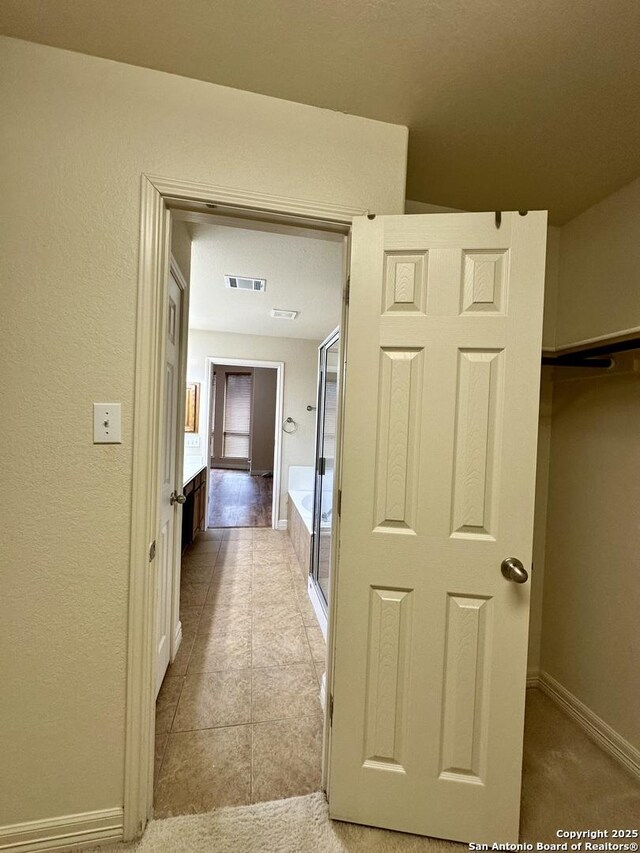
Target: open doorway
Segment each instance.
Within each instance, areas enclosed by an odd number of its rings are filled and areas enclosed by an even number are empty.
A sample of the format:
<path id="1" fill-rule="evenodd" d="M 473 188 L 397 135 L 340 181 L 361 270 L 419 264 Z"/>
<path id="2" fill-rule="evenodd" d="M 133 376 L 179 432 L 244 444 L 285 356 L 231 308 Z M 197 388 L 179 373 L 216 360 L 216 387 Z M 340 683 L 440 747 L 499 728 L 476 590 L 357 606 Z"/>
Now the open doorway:
<path id="1" fill-rule="evenodd" d="M 202 214 L 184 214 L 192 242 L 186 377 L 187 399 L 197 398 L 196 411 L 187 402 L 187 428 L 184 441 L 184 517 L 188 517 L 191 483 L 198 482 L 206 502 L 198 523 L 183 539 L 178 599 L 182 641 L 162 683 L 156 709 L 156 750 L 154 810 L 157 817 L 201 812 L 225 805 L 241 805 L 305 794 L 321 789 L 325 689 L 328 550 L 322 549 L 324 595 L 322 609 L 310 596 L 314 575 L 314 490 L 322 442 L 319 419 L 327 377 L 319 359 L 327 335 L 335 335 L 334 380 L 337 375 L 337 333 L 342 321 L 345 259 L 345 235 Z M 332 478 L 325 476 L 321 503 L 323 543 L 331 526 Z M 303 484 L 308 496 L 303 519 L 294 504 Z M 326 441 L 335 440 L 335 411 Z"/>
<path id="2" fill-rule="evenodd" d="M 493 327 L 500 329 L 493 321 L 493 314 L 503 319 L 505 314 L 493 309 L 503 304 L 502 295 L 509 289 L 503 260 L 506 230 L 496 237 L 494 217 L 483 214 L 458 214 L 454 220 L 443 216 L 417 217 L 361 217 L 354 221 L 351 240 L 352 272 L 350 319 L 348 334 L 349 369 L 343 452 L 338 454 L 338 465 L 344 464 L 344 471 L 336 473 L 336 482 L 340 484 L 340 494 L 334 493 L 332 523 L 340 516 L 340 567 L 348 566 L 348 577 L 342 572 L 331 577 L 330 596 L 328 681 L 332 694 L 327 702 L 324 717 L 327 743 L 323 767 L 327 768 L 327 754 L 331 756 L 331 815 L 360 823 L 376 823 L 426 834 L 433 832 L 432 822 L 443 816 L 450 822 L 435 833 L 447 837 L 458 837 L 461 831 L 454 826 L 461 812 L 457 809 L 431 808 L 428 825 L 418 808 L 396 820 L 389 810 L 400 809 L 406 800 L 393 792 L 402 777 L 395 769 L 396 759 L 387 751 L 403 744 L 411 757 L 423 755 L 425 749 L 437 748 L 439 729 L 432 714 L 431 739 L 416 735 L 416 745 L 423 753 L 414 752 L 409 740 L 393 739 L 398 724 L 406 719 L 394 715 L 394 709 L 409 709 L 410 703 L 399 700 L 406 694 L 423 690 L 425 666 L 436 667 L 443 661 L 455 664 L 460 658 L 453 653 L 447 657 L 422 642 L 424 630 L 410 630 L 413 621 L 442 628 L 442 623 L 427 620 L 426 607 L 439 606 L 440 598 L 428 595 L 426 585 L 435 583 L 435 575 L 424 571 L 425 562 L 422 547 L 437 545 L 444 535 L 448 549 L 470 549 L 467 527 L 473 525 L 462 520 L 460 529 L 464 535 L 450 535 L 450 514 L 444 510 L 451 505 L 452 484 L 457 480 L 447 475 L 437 478 L 425 476 L 418 482 L 414 475 L 418 458 L 423 466 L 440 466 L 442 455 L 438 450 L 452 439 L 451 424 L 460 424 L 474 436 L 479 427 L 493 439 L 490 422 L 477 420 L 476 413 L 488 412 L 493 416 L 503 408 L 477 404 L 476 395 L 494 394 L 493 367 L 488 367 L 502 350 L 478 319 L 469 322 L 467 315 L 476 311 L 485 311 Z M 207 530 L 201 538 L 202 571 L 222 569 L 222 574 L 236 573 L 226 566 L 228 555 L 235 563 L 234 569 L 244 562 L 250 582 L 242 581 L 240 596 L 248 597 L 250 610 L 260 598 L 254 594 L 257 551 L 268 551 L 269 547 L 258 547 L 254 530 L 251 537 L 237 533 L 234 537 Z M 508 247 L 518 260 L 530 260 L 527 274 L 518 279 L 518 296 L 523 302 L 539 293 L 543 256 L 539 250 L 543 243 L 542 220 L 539 215 L 523 221 L 514 214 L 508 214 L 511 230 L 516 233 Z M 462 592 L 451 599 L 452 620 L 457 618 L 455 607 L 465 608 L 466 599 L 471 598 L 470 618 L 475 618 L 484 601 L 495 601 L 495 608 L 517 604 L 518 636 L 521 650 L 526 639 L 526 612 L 527 596 L 515 591 L 507 597 L 498 594 L 504 588 L 498 585 L 514 579 L 503 573 L 487 577 L 487 594 L 473 590 L 468 594 Z M 539 353 L 535 335 L 513 334 L 510 347 L 522 350 L 522 366 L 531 372 L 531 382 L 520 381 L 507 389 L 511 396 L 527 394 L 527 413 L 534 414 L 536 384 L 533 372 Z M 508 659 L 498 658 L 496 665 L 500 665 L 502 700 L 508 695 L 512 704 L 523 705 L 524 671 L 525 656 L 520 655 Z M 494 776 L 503 788 L 492 786 L 492 803 L 502 802 L 509 811 L 510 829 L 503 831 L 513 838 L 514 816 L 517 820 L 519 780 Z M 431 325 L 437 333 L 437 350 L 446 362 L 448 381 L 439 384 L 422 381 L 434 378 L 423 366 L 425 348 Z M 498 725 L 500 737 L 492 742 L 500 746 L 488 754 L 492 761 L 498 761 L 507 747 L 516 758 L 508 765 L 515 770 L 518 766 L 517 753 L 522 747 L 521 730 L 516 726 L 508 730 Z M 453 700 L 440 689 L 451 681 L 429 677 L 429 693 L 415 697 L 414 708 L 426 707 L 426 701 L 450 706 Z M 354 776 L 364 767 L 370 778 L 384 781 L 384 796 L 345 800 L 361 790 L 360 781 L 354 782 Z M 484 306 L 482 285 L 488 266 L 493 270 L 494 292 L 490 310 L 476 308 L 476 302 Z M 407 677 L 407 667 L 412 655 L 395 653 L 401 643 L 403 649 L 415 641 L 419 643 L 413 651 L 420 656 L 420 666 L 414 661 L 412 668 L 421 675 L 419 680 Z M 447 260 L 446 274 L 438 267 L 429 292 L 426 286 L 428 266 L 425 260 L 432 247 L 433 251 L 429 257 Z M 465 780 L 447 777 L 447 792 L 463 791 L 470 796 L 476 796 L 476 787 L 470 787 Z M 465 624 L 456 622 L 457 637 L 467 651 L 465 672 L 477 662 L 477 652 L 464 646 Z M 525 317 L 530 321 L 531 311 L 514 310 L 514 293 L 510 292 L 511 315 L 507 318 L 510 326 L 521 326 Z M 477 444 L 460 440 L 455 444 L 467 465 L 479 461 L 471 452 Z M 193 769 L 194 763 L 183 757 L 174 766 L 176 777 L 182 773 L 183 786 L 193 789 L 185 775 Z M 252 703 L 253 681 L 249 680 L 249 723 L 234 723 L 216 727 L 220 729 L 237 729 L 244 725 L 254 726 Z M 456 387 L 465 395 L 464 419 L 455 419 Z M 439 533 L 430 538 L 416 535 L 432 523 L 443 523 Z M 496 820 L 495 809 L 484 808 L 470 816 L 478 824 L 486 815 Z M 476 334 L 470 342 L 452 340 L 452 330 L 461 335 L 472 329 Z M 416 558 L 411 564 L 399 557 L 399 548 L 412 549 Z M 491 703 L 498 715 L 510 714 L 509 709 L 503 701 Z M 462 258 L 470 271 L 468 278 L 454 274 Z M 373 757 L 363 765 L 360 746 L 365 741 Z M 526 448 L 530 474 L 534 447 L 531 433 Z M 215 581 L 210 577 L 203 582 L 205 603 Z M 506 460 L 510 464 L 523 458 L 522 430 L 519 429 L 518 460 Z M 460 562 L 451 559 L 441 568 L 451 571 L 457 570 Z M 469 714 L 486 706 L 484 701 L 468 704 Z M 463 381 L 456 386 L 452 379 L 461 363 Z M 270 578 L 261 591 L 266 599 L 270 589 L 277 587 Z M 497 641 L 488 651 L 497 656 L 505 644 Z M 519 507 L 521 520 L 530 513 L 531 503 Z M 508 426 L 513 436 L 514 424 L 506 421 L 500 424 L 502 437 Z M 404 792 L 419 798 L 421 806 L 430 801 L 412 790 Z M 366 729 L 367 714 L 381 724 Z M 216 766 L 209 756 L 204 758 L 205 771 Z M 478 678 L 474 677 L 463 682 L 463 687 L 478 685 Z M 439 641 L 441 653 L 446 631 L 432 636 Z M 500 797 L 505 784 L 512 795 L 508 800 Z M 488 453 L 479 462 L 493 462 L 496 454 Z M 458 300 L 460 281 L 464 286 L 465 301 Z M 520 544 L 522 554 L 530 546 L 524 536 Z M 473 379 L 478 374 L 492 380 L 481 383 Z M 500 498 L 510 507 L 517 506 L 514 500 L 507 501 L 508 495 Z M 421 816 L 421 825 L 409 822 L 412 816 Z M 495 634 L 502 621 L 496 616 L 493 625 Z M 256 646 L 252 629 L 250 646 L 252 655 Z M 391 658 L 399 664 L 391 668 L 384 663 Z M 423 777 L 421 790 L 429 785 L 430 777 Z M 421 416 L 433 433 L 421 428 Z M 214 560 L 203 555 L 208 551 L 217 552 Z M 483 631 L 478 636 L 483 644 L 489 635 Z M 344 373 L 343 355 L 339 359 L 341 377 Z M 375 691 L 366 702 L 362 701 L 364 693 Z M 301 423 L 288 413 L 285 405 L 285 412 L 298 427 Z M 412 715 L 412 722 L 422 722 L 421 715 Z M 481 547 L 473 544 L 473 551 L 480 557 Z M 433 490 L 435 483 L 443 494 L 439 497 Z M 131 725 L 135 727 L 136 713 L 130 715 Z M 514 721 L 523 719 L 520 713 L 512 715 Z M 421 773 L 426 763 L 421 759 L 418 768 Z M 423 606 L 419 608 L 411 603 L 419 599 Z M 255 787 L 252 780 L 249 788 L 252 798 Z M 497 391 L 505 390 L 504 383 L 498 383 Z M 246 679 L 244 679 L 245 711 L 246 716 Z M 460 351 L 465 355 L 462 361 L 456 360 Z M 502 481 L 511 484 L 513 479 L 505 476 Z M 476 504 L 463 505 L 471 512 Z M 279 531 L 263 531 L 272 537 Z M 421 588 L 419 596 L 413 592 L 419 584 Z M 363 726 L 369 734 L 363 742 Z M 238 756 L 238 744 L 230 752 Z M 255 751 L 252 746 L 252 761 L 255 768 Z M 357 737 L 353 735 L 355 722 L 358 726 Z M 402 441 L 391 441 L 392 436 L 399 436 Z M 289 210 L 284 200 L 280 209 Z M 156 291 L 161 292 L 160 282 L 156 282 Z M 365 677 L 372 670 L 376 678 Z M 448 248 L 443 256 L 442 247 L 445 243 Z M 375 441 L 376 431 L 383 441 Z M 513 630 L 509 647 L 513 650 Z M 473 837 L 470 828 L 464 835 Z M 223 564 L 218 558 L 222 552 L 224 556 Z M 141 751 L 144 756 L 146 747 L 143 742 Z M 291 574 L 287 583 L 295 583 Z M 132 770 L 140 766 L 133 761 Z M 443 419 L 445 404 L 448 415 Z M 204 732 L 217 728 L 210 725 Z M 480 248 L 469 251 L 469 245 Z M 289 773 L 287 781 L 297 774 Z M 166 748 L 163 761 L 169 756 Z M 467 288 L 468 280 L 475 286 Z M 388 810 L 380 817 L 382 808 Z M 425 444 L 418 447 L 418 439 Z"/>
<path id="3" fill-rule="evenodd" d="M 274 515 L 274 496 L 279 485 L 279 469 L 277 464 L 278 406 L 281 365 L 238 360 L 231 363 L 222 363 L 214 357 L 210 364 L 209 386 L 210 390 L 209 424 L 207 433 L 209 444 L 209 480 L 207 526 L 211 528 L 268 528 L 272 526 Z M 274 471 L 277 482 L 274 490 Z"/>

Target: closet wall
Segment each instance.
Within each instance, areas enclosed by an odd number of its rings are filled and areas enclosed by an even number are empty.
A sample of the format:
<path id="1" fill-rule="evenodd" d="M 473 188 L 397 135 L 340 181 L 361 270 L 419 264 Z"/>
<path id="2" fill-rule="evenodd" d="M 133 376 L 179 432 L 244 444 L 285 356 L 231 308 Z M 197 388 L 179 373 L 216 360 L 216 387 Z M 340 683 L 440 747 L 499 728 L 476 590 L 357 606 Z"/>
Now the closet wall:
<path id="1" fill-rule="evenodd" d="M 540 667 L 637 749 L 640 748 L 640 715 L 638 711 L 638 673 L 640 669 L 640 632 L 637 627 L 640 596 L 640 372 L 573 378 L 557 369 L 553 392 L 549 455 L 549 474 Z M 562 345 L 640 326 L 640 181 L 634 182 L 562 227 L 557 302 L 556 345 Z"/>

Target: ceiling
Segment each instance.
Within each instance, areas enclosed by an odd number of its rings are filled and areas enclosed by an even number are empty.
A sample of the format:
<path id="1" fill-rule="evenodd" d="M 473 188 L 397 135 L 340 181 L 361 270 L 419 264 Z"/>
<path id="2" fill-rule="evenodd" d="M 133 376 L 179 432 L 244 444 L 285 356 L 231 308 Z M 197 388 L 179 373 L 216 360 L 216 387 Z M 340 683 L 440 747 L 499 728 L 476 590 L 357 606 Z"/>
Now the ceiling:
<path id="1" fill-rule="evenodd" d="M 410 132 L 407 198 L 463 209 L 550 209 L 551 221 L 559 225 L 640 174 L 640 5 L 639 0 L 321 0 L 110 0 L 4 0 L 0 6 L 0 33 L 325 108 L 409 126 Z"/>
<path id="2" fill-rule="evenodd" d="M 297 229 L 297 233 L 278 233 L 278 226 L 254 230 L 245 223 L 240 223 L 239 227 L 224 225 L 194 224 L 188 225 L 192 238 L 189 319 L 190 328 L 236 333 L 308 339 L 321 342 L 340 322 L 344 273 L 344 238 L 336 235 L 323 234 Z M 235 275 L 267 279 L 266 291 L 262 293 L 244 292 L 225 288 L 224 275 Z M 295 320 L 273 319 L 270 315 L 271 308 L 290 309 L 299 312 Z"/>

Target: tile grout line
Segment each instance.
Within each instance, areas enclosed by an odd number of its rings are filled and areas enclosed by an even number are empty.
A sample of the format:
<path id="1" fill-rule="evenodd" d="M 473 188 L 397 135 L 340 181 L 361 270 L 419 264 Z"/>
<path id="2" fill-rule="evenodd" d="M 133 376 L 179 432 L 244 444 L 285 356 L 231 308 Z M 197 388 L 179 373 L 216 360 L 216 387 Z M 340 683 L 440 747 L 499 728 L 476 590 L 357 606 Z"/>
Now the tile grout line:
<path id="1" fill-rule="evenodd" d="M 181 729 L 171 734 L 187 734 L 208 731 L 217 731 L 224 729 L 248 727 L 252 728 L 258 725 L 285 722 L 292 722 L 309 719 L 315 719 L 322 716 L 321 710 L 316 713 L 303 714 L 298 716 L 290 717 L 281 717 L 255 721 L 235 722 L 217 726 L 207 726 L 202 728 L 192 729 Z"/>
<path id="2" fill-rule="evenodd" d="M 180 688 L 173 713 L 166 736 L 165 743 L 161 758 L 158 767 L 157 776 L 154 771 L 154 800 L 155 802 L 156 782 L 160 781 L 163 766 L 172 733 L 175 720 L 186 677 L 189 667 L 190 659 L 193 652 L 193 644 L 186 665 L 184 675 L 180 676 L 181 680 Z M 200 611 L 195 628 L 195 635 L 197 638 L 199 626 L 202 618 L 203 611 L 203 607 L 199 607 Z M 182 563 L 185 555 L 181 554 L 181 583 L 182 581 Z M 215 552 L 214 562 L 214 566 L 219 548 Z M 207 596 L 210 586 L 210 582 L 207 588 Z M 157 699 L 156 701 L 156 716 L 157 714 Z"/>
<path id="3" fill-rule="evenodd" d="M 159 775 L 162 769 L 168 748 L 169 740 L 173 734 L 234 728 L 250 725 L 250 804 L 255 800 L 254 779 L 255 725 L 320 718 L 320 712 L 290 717 L 278 717 L 274 719 L 254 720 L 253 696 L 254 676 L 256 670 L 300 667 L 311 668 L 313 676 L 317 676 L 308 631 L 301 605 L 300 574 L 299 564 L 293 565 L 294 555 L 287 549 L 256 548 L 253 538 L 237 537 L 224 538 L 216 541 L 219 545 L 211 550 L 212 569 L 202 604 L 194 628 L 195 635 L 186 664 L 178 697 L 159 767 Z M 219 571 L 226 565 L 230 578 L 234 573 L 234 568 L 239 569 L 242 576 L 246 564 L 249 569 L 248 573 L 249 599 L 249 670 L 250 676 L 249 707 L 249 718 L 247 722 L 229 723 L 225 725 L 174 730 L 175 719 L 187 676 L 218 672 L 233 672 L 247 667 L 225 667 L 218 669 L 205 670 L 201 673 L 192 673 L 190 669 L 196 643 L 199 638 L 209 640 L 217 636 L 237 639 L 238 625 L 234 617 L 230 615 L 231 630 L 218 634 L 211 625 L 205 630 L 203 626 L 204 612 L 212 591 L 224 589 L 225 583 L 216 583 L 221 576 Z M 277 578 L 290 581 L 290 588 L 281 594 L 290 591 L 295 603 L 291 612 L 300 621 L 293 626 L 298 630 L 301 624 L 304 629 L 304 642 L 308 656 L 303 660 L 268 664 L 262 667 L 255 666 L 253 646 L 257 616 L 254 606 L 255 581 L 260 579 L 254 569 L 261 564 L 261 555 L 269 557 L 270 565 L 264 565 L 264 580 L 271 581 L 275 579 L 273 569 L 288 569 L 283 579 L 280 573 Z M 225 563 L 225 558 L 219 559 L 223 547 L 247 541 L 247 558 L 236 552 L 239 562 Z M 280 596 L 279 592 L 271 601 L 264 600 L 266 619 L 278 603 Z M 240 617 L 248 611 L 241 605 L 235 614 Z M 233 614 L 234 603 L 222 609 Z M 215 607 L 208 618 L 209 623 L 215 616 Z M 274 537 L 275 542 L 282 537 Z"/>

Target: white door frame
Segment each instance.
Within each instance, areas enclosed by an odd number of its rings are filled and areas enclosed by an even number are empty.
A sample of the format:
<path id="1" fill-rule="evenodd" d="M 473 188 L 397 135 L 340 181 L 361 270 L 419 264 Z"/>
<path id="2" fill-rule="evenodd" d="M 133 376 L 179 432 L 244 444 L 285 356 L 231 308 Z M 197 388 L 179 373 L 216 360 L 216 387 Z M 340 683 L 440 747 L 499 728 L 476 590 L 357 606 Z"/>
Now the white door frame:
<path id="1" fill-rule="evenodd" d="M 207 393 L 206 428 L 207 449 L 209 448 L 211 421 L 211 393 L 213 368 L 215 364 L 243 367 L 249 367 L 268 368 L 276 370 L 276 395 L 275 432 L 273 466 L 272 528 L 278 529 L 281 479 L 282 437 L 284 382 L 284 362 L 253 359 L 230 358 L 223 356 L 206 356 Z M 206 502 L 206 525 L 208 528 L 208 517 L 209 489 L 207 489 Z M 207 472 L 210 467 L 210 454 L 207 456 Z"/>
<path id="2" fill-rule="evenodd" d="M 131 520 L 124 787 L 124 840 L 130 840 L 142 834 L 153 809 L 154 707 L 153 671 L 153 640 L 155 588 L 152 547 L 158 528 L 157 489 L 161 417 L 163 402 L 163 372 L 167 277 L 170 267 L 170 207 L 172 200 L 234 208 L 263 218 L 267 216 L 312 220 L 320 227 L 323 222 L 335 231 L 337 225 L 346 235 L 355 216 L 367 214 L 367 210 L 166 178 L 142 175 L 139 266 L 137 304 Z M 327 684 L 331 685 L 332 641 L 332 613 L 336 607 L 334 595 L 329 620 Z M 325 722 L 323 774 L 326 770 L 329 732 L 327 707 Z"/>
<path id="3" fill-rule="evenodd" d="M 186 382 L 189 308 L 189 285 L 184 277 L 174 256 L 170 253 L 170 272 L 180 288 L 182 295 L 179 359 L 178 364 L 178 405 L 177 418 L 178 424 L 176 448 L 176 475 L 178 479 L 177 489 L 181 494 L 183 489 L 184 451 L 184 441 L 183 437 L 186 403 Z M 180 596 L 181 537 L 183 506 L 177 505 L 173 549 L 172 594 L 172 612 L 170 662 L 174 661 L 182 640 L 182 626 L 179 613 Z"/>

